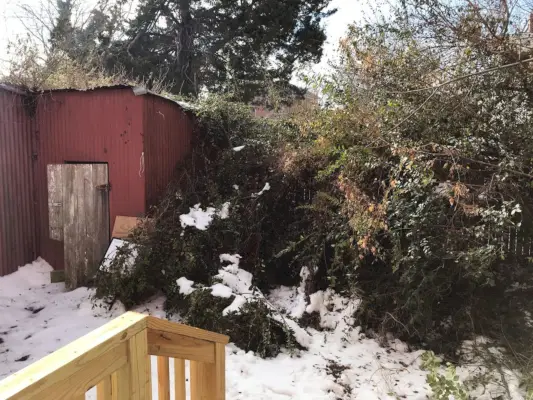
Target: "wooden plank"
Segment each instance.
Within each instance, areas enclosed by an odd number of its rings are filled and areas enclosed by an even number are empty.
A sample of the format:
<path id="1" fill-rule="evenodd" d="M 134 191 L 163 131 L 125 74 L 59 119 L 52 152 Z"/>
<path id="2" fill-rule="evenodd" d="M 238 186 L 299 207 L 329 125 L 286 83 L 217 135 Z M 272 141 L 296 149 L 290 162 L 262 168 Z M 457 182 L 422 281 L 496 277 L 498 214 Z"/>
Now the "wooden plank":
<path id="1" fill-rule="evenodd" d="M 174 358 L 174 368 L 175 386 L 174 384 L 175 390 L 175 400 L 186 400 L 186 377 L 185 364 L 185 360 L 183 359 Z"/>
<path id="2" fill-rule="evenodd" d="M 102 360 L 103 355 L 111 352 L 111 357 L 120 357 L 122 350 L 117 350 L 114 354 L 112 351 L 137 333 L 146 329 L 146 316 L 136 313 L 128 312 L 77 340 L 3 380 L 0 384 L 0 399 L 30 399 L 34 397 L 40 400 L 45 400 L 40 394 L 49 388 L 56 387 L 62 390 L 63 386 L 55 386 L 63 382 L 67 384 L 79 371 L 84 371 L 86 367 L 92 370 L 94 364 L 98 365 L 99 373 L 98 379 L 94 382 L 90 381 L 84 382 L 86 389 L 95 385 L 111 372 Z M 59 393 L 55 392 L 55 399 L 61 398 Z M 113 364 L 113 359 L 104 361 Z M 122 363 L 122 359 L 118 359 L 117 364 Z"/>
<path id="3" fill-rule="evenodd" d="M 215 364 L 208 364 L 195 361 L 190 361 L 190 374 L 191 396 L 191 400 L 214 400 L 216 395 L 214 382 L 216 378 Z"/>
<path id="4" fill-rule="evenodd" d="M 136 217 L 120 216 L 115 217 L 115 221 L 112 233 L 112 238 L 122 238 L 120 239 L 128 238 L 132 231 L 138 226 L 142 223 L 142 220 Z"/>
<path id="5" fill-rule="evenodd" d="M 176 323 L 150 316 L 147 316 L 147 325 L 149 329 L 153 329 L 170 333 L 175 333 L 181 335 L 203 340 L 225 344 L 229 343 L 229 338 L 228 336 L 212 332 L 189 326 Z"/>
<path id="6" fill-rule="evenodd" d="M 159 356 L 157 358 L 157 364 L 158 386 L 158 400 L 170 400 L 170 380 L 169 361 L 169 357 Z"/>
<path id="7" fill-rule="evenodd" d="M 65 271 L 63 270 L 55 270 L 50 272 L 50 277 L 51 283 L 65 282 Z"/>
<path id="8" fill-rule="evenodd" d="M 130 365 L 125 365 L 120 369 L 115 372 L 112 377 L 112 386 L 113 400 L 129 400 L 132 398 L 131 389 L 132 391 L 131 376 L 131 370 Z"/>
<path id="9" fill-rule="evenodd" d="M 113 400 L 112 395 L 112 375 L 109 375 L 100 382 L 97 386 L 97 400 Z"/>
<path id="10" fill-rule="evenodd" d="M 148 351 L 147 330 L 143 330 L 131 338 L 128 343 L 129 349 L 129 359 L 131 387 L 130 400 L 151 400 L 151 377 L 150 358 Z"/>
<path id="11" fill-rule="evenodd" d="M 225 357 L 225 345 L 220 343 L 216 343 L 215 354 L 215 381 L 213 384 L 215 393 L 213 399 L 216 400 L 225 400 L 225 393 L 226 389 L 225 384 L 226 379 L 225 376 L 225 370 L 226 366 Z"/>
<path id="12" fill-rule="evenodd" d="M 105 352 L 97 358 L 93 359 L 88 362 L 83 361 L 84 365 L 73 374 L 66 379 L 60 381 L 56 381 L 56 377 L 52 375 L 47 378 L 56 382 L 46 388 L 40 390 L 32 396 L 23 395 L 19 397 L 15 396 L 9 399 L 22 399 L 51 400 L 65 400 L 79 397 L 85 394 L 88 389 L 96 385 L 107 375 L 120 368 L 128 363 L 127 344 L 122 343 Z"/>
<path id="13" fill-rule="evenodd" d="M 54 240 L 63 241 L 63 228 L 64 224 L 63 213 L 63 174 L 65 165 L 61 164 L 49 164 L 47 168 L 48 196 L 49 233 L 49 237 Z"/>
<path id="14" fill-rule="evenodd" d="M 107 165 L 103 164 L 82 164 L 78 165 L 65 165 L 63 174 L 64 234 L 65 280 L 67 287 L 71 289 L 88 284 L 96 272 L 109 244 L 109 209 L 108 192 L 99 188 L 108 184 Z"/>
<path id="15" fill-rule="evenodd" d="M 215 343 L 200 339 L 191 338 L 186 336 L 153 329 L 148 329 L 148 350 L 151 355 L 161 356 L 199 361 L 207 363 L 215 363 Z"/>

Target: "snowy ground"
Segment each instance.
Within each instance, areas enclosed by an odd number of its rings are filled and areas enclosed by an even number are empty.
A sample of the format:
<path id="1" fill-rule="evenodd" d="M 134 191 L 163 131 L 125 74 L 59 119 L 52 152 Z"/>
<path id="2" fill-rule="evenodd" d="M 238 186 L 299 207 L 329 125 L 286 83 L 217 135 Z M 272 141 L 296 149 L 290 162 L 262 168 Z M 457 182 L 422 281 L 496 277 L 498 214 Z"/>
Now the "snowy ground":
<path id="1" fill-rule="evenodd" d="M 426 399 L 430 390 L 425 382 L 425 374 L 419 367 L 421 352 L 407 352 L 404 344 L 393 341 L 391 348 L 381 348 L 376 341 L 363 337 L 357 329 L 349 328 L 351 308 L 355 305 L 330 293 L 321 293 L 310 306 L 321 313 L 323 324 L 334 329 L 327 331 L 308 330 L 310 341 L 309 349 L 293 356 L 284 353 L 273 359 L 265 360 L 240 350 L 231 344 L 227 346 L 227 399 L 236 399 L 311 399 Z M 84 287 L 67 293 L 62 283 L 51 284 L 48 277 L 51 267 L 41 259 L 20 269 L 14 274 L 0 278 L 0 379 L 34 362 L 64 345 L 100 326 L 125 311 L 119 305 L 109 312 L 106 308 L 94 307 L 91 301 L 92 291 Z M 297 288 L 279 288 L 268 297 L 272 305 L 293 315 L 302 312 L 301 298 Z M 162 307 L 163 299 L 158 298 L 135 310 L 164 318 Z M 87 399 L 94 398 L 94 394 L 90 393 Z"/>

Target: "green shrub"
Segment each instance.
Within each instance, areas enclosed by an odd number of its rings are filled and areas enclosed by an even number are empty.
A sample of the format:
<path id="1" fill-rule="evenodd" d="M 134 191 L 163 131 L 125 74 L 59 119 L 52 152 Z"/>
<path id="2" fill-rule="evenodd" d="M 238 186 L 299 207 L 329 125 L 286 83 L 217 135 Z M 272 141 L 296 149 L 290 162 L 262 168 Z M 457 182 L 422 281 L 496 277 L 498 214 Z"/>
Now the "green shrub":
<path id="1" fill-rule="evenodd" d="M 274 357 L 284 348 L 291 350 L 297 346 L 293 332 L 284 324 L 273 318 L 274 311 L 260 299 L 254 299 L 245 303 L 238 312 L 233 312 L 223 315 L 223 310 L 232 303 L 234 297 L 227 299 L 212 296 L 210 289 L 203 289 L 199 288 L 186 297 L 176 290 L 167 298 L 166 307 L 169 314 L 177 313 L 190 325 L 230 336 L 232 342 L 245 351 L 252 351 L 262 357 Z"/>
<path id="2" fill-rule="evenodd" d="M 131 237 L 138 249 L 136 261 L 124 274 L 127 257 L 118 256 L 109 271 L 100 271 L 97 277 L 97 296 L 111 302 L 119 300 L 129 307 L 140 303 L 155 293 L 167 295 L 166 308 L 169 313 L 179 313 L 186 323 L 229 335 L 232 341 L 245 350 L 251 350 L 262 356 L 272 356 L 278 353 L 282 346 L 294 347 L 293 335 L 287 327 L 272 317 L 273 310 L 261 301 L 252 301 L 245 304 L 239 313 L 222 316 L 222 310 L 229 304 L 226 300 L 213 297 L 205 290 L 198 290 L 185 298 L 176 291 L 176 280 L 184 276 L 200 285 L 209 286 L 220 268 L 220 254 L 241 254 L 240 268 L 253 273 L 253 284 L 265 293 L 273 286 L 298 284 L 300 268 L 309 260 L 306 246 L 291 246 L 301 240 L 301 232 L 314 223 L 302 206 L 310 201 L 301 194 L 311 192 L 314 182 L 299 170 L 288 169 L 281 162 L 285 149 L 278 143 L 292 128 L 284 122 L 254 119 L 246 106 L 230 103 L 223 99 L 208 99 L 198 110 L 199 125 L 204 134 L 196 145 L 193 156 L 178 170 L 181 180 L 171 187 L 167 195 L 152 212 L 155 223 L 152 229 L 140 229 Z M 228 218 L 215 215 L 206 231 L 181 225 L 180 215 L 188 213 L 190 208 L 199 203 L 202 208 L 213 207 L 218 210 L 229 204 Z M 316 240 L 315 259 L 322 259 L 327 234 L 325 226 Z M 271 188 L 257 195 L 268 183 Z M 245 146 L 239 151 L 233 150 L 233 146 Z"/>
<path id="3" fill-rule="evenodd" d="M 428 371 L 428 374 L 426 380 L 432 391 L 431 399 L 436 400 L 448 400 L 452 399 L 457 400 L 468 400 L 470 399 L 464 386 L 460 381 L 455 368 L 452 364 L 448 363 L 445 374 L 440 373 L 440 360 L 435 356 L 433 352 L 425 352 L 422 356 L 422 368 Z"/>

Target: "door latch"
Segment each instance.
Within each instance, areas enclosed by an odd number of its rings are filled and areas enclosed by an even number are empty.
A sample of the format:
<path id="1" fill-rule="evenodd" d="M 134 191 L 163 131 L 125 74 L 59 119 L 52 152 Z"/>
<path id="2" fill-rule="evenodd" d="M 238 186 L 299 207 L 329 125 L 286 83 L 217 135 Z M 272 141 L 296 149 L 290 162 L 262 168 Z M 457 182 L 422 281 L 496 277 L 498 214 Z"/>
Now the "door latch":
<path id="1" fill-rule="evenodd" d="M 97 185 L 96 188 L 98 190 L 108 192 L 111 190 L 111 186 L 110 183 L 106 183 L 108 184 Z"/>

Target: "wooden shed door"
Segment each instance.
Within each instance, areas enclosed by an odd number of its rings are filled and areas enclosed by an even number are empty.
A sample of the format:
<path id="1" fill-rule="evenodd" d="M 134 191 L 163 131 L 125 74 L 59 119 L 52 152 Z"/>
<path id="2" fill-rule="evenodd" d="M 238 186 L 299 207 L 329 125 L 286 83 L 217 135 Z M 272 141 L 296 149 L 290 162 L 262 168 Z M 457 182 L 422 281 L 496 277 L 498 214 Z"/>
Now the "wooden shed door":
<path id="1" fill-rule="evenodd" d="M 64 254 L 65 278 L 67 287 L 73 289 L 87 284 L 96 272 L 109 244 L 109 221 L 108 168 L 107 164 L 54 164 L 48 166 L 49 212 L 50 239 L 64 241 Z"/>

